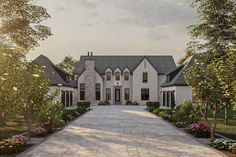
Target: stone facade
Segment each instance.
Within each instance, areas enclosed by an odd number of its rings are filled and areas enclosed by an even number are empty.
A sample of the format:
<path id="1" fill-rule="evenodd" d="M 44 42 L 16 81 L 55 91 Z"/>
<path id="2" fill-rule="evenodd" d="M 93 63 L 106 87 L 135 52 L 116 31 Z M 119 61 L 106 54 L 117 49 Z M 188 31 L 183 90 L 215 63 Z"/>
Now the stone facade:
<path id="1" fill-rule="evenodd" d="M 91 104 L 95 104 L 95 61 L 91 59 L 92 60 L 86 60 L 85 65 L 85 73 L 84 71 L 85 79 L 85 100 L 91 102 Z"/>

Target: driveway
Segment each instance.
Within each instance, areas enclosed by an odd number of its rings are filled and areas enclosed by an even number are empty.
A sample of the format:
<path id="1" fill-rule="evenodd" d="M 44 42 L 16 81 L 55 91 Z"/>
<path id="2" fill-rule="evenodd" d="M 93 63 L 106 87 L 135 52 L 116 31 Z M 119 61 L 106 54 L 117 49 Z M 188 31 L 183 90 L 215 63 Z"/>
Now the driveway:
<path id="1" fill-rule="evenodd" d="M 25 153 L 21 156 L 28 157 L 181 157 L 219 157 L 223 155 L 212 149 L 201 144 L 190 136 L 178 130 L 171 125 L 159 118 L 144 110 L 145 106 L 95 106 L 92 110 L 76 120 L 64 129 L 52 136 L 44 142 Z"/>

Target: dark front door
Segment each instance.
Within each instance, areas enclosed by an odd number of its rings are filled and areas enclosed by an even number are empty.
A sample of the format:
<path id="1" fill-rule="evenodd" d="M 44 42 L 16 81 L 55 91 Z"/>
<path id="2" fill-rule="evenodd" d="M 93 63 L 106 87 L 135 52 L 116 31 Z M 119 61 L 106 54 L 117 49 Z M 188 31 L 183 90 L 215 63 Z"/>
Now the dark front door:
<path id="1" fill-rule="evenodd" d="M 120 89 L 115 89 L 115 103 L 120 103 Z"/>

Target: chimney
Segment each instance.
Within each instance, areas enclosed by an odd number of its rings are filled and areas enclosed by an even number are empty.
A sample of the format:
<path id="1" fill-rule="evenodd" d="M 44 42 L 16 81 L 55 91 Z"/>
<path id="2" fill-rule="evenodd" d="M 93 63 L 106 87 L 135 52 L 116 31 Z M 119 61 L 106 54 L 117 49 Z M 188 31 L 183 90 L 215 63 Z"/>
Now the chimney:
<path id="1" fill-rule="evenodd" d="M 88 52 L 88 56 L 90 56 L 90 52 Z"/>
<path id="2" fill-rule="evenodd" d="M 91 52 L 91 56 L 93 56 L 93 52 Z"/>

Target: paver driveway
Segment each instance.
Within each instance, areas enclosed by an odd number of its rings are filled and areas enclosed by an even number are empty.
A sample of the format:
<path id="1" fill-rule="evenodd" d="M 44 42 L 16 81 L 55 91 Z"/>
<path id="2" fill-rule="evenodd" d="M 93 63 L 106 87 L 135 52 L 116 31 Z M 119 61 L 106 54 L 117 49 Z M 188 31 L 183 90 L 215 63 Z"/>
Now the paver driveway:
<path id="1" fill-rule="evenodd" d="M 216 157 L 223 156 L 216 151 L 199 143 L 189 136 L 183 133 L 161 119 L 145 111 L 143 106 L 98 106 L 93 108 L 93 110 L 87 113 L 75 121 L 67 127 L 54 135 L 22 156 L 27 157 L 31 156 L 34 157 L 40 156 L 49 157 L 53 156 L 58 157 L 86 157 L 140 157 L 173 157 L 177 156 L 190 157 Z"/>

